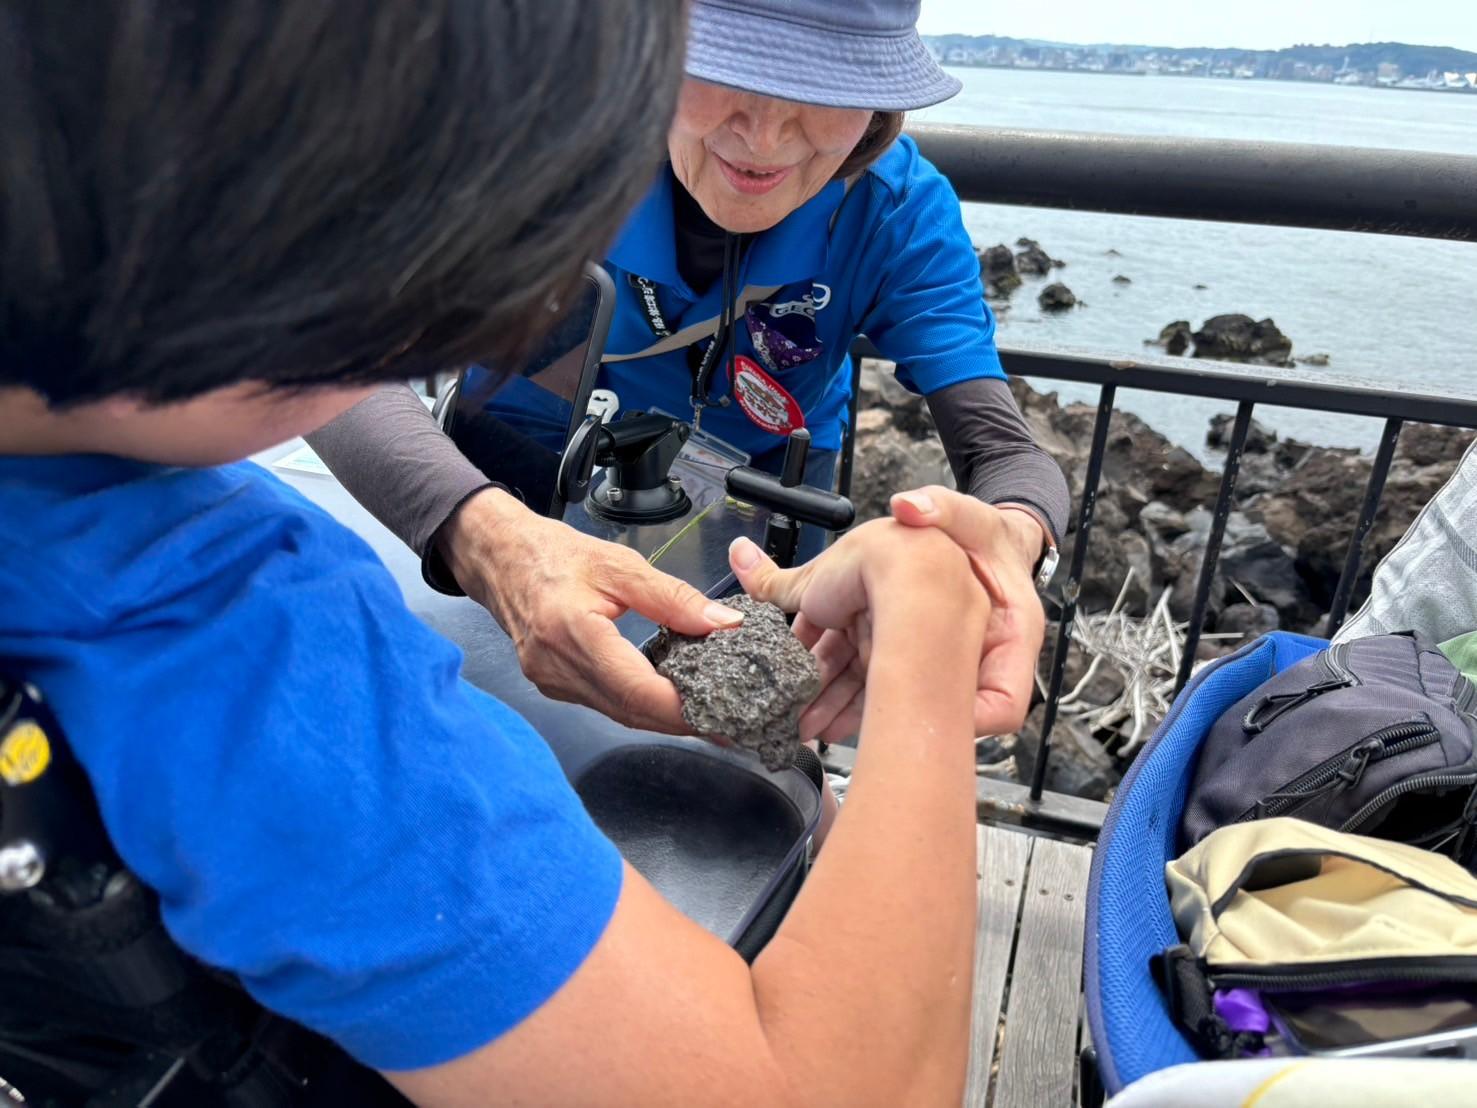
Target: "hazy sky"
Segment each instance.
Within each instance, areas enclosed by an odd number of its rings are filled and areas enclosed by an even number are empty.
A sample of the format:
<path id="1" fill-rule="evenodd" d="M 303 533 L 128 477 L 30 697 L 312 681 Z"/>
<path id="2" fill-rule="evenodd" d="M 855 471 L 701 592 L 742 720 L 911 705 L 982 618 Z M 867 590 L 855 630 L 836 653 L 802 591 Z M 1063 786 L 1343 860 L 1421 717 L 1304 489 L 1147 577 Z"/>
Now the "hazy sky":
<path id="1" fill-rule="evenodd" d="M 1033 3 L 992 0 L 922 0 L 921 31 L 926 34 L 957 33 L 990 34 L 1081 43 L 1110 42 L 1173 46 L 1201 46 L 1273 49 L 1300 43 L 1334 43 L 1396 41 L 1425 45 L 1446 45 L 1477 51 L 1477 0 L 1244 0 L 1233 3 L 1216 3 L 1205 0 L 1130 0 L 1116 4 L 1102 0 L 1055 0 Z"/>

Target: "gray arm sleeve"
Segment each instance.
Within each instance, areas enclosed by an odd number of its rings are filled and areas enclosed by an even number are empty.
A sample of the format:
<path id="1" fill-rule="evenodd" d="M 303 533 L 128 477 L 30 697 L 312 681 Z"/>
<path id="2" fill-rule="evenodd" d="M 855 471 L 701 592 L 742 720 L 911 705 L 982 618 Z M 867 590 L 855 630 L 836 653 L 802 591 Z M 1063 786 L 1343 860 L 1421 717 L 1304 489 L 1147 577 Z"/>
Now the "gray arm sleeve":
<path id="1" fill-rule="evenodd" d="M 1035 442 L 1006 381 L 995 378 L 979 378 L 954 384 L 927 396 L 929 406 L 960 489 L 987 503 L 1019 503 L 1035 510 L 1048 524 L 1058 543 L 1066 533 L 1069 510 L 1069 489 L 1056 462 Z"/>
<path id="2" fill-rule="evenodd" d="M 471 494 L 492 484 L 478 468 L 466 459 L 435 421 L 419 396 L 406 385 L 392 385 L 380 390 L 305 439 L 344 486 L 375 517 L 422 557 L 427 581 L 442 591 L 461 593 L 430 545 L 437 530 Z"/>

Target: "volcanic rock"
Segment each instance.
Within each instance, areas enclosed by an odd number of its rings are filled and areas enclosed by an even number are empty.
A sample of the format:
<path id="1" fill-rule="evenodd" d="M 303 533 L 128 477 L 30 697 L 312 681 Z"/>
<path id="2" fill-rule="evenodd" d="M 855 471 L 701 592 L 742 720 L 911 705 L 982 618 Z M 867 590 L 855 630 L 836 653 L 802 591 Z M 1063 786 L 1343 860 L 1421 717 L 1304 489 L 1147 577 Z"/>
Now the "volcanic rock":
<path id="1" fill-rule="evenodd" d="M 1016 269 L 1020 274 L 1031 276 L 1045 276 L 1054 268 L 1060 268 L 1066 263 L 1052 258 L 1034 239 L 1022 238 L 1017 241 L 1017 246 L 1023 248 L 1015 256 Z"/>
<path id="2" fill-rule="evenodd" d="M 1194 333 L 1195 357 L 1220 360 L 1290 367 L 1293 344 L 1270 318 L 1257 321 L 1243 314 L 1226 314 L 1208 318 L 1199 331 Z"/>
<path id="3" fill-rule="evenodd" d="M 981 278 L 986 299 L 1005 299 L 1023 283 L 1017 270 L 1015 256 L 1007 245 L 1000 244 L 978 252 L 981 269 Z"/>
<path id="4" fill-rule="evenodd" d="M 1100 800 L 1104 799 L 1121 778 L 1112 758 L 1098 741 L 1074 721 L 1058 717 L 1052 731 L 1045 780 L 1045 790 Z M 1014 754 L 1021 783 L 1030 783 L 1034 772 L 1041 725 L 1044 715 L 1044 705 L 1038 705 L 1032 712 L 1015 745 Z"/>
<path id="5" fill-rule="evenodd" d="M 1077 306 L 1078 301 L 1074 293 L 1063 283 L 1053 283 L 1045 288 L 1038 296 L 1038 302 L 1044 311 L 1061 311 Z"/>
<path id="6" fill-rule="evenodd" d="M 1247 437 L 1243 449 L 1245 454 L 1268 454 L 1278 441 L 1277 433 L 1265 427 L 1253 418 L 1249 424 Z M 1207 445 L 1217 449 L 1228 449 L 1235 418 L 1231 413 L 1220 413 L 1210 418 L 1206 441 Z"/>
<path id="7" fill-rule="evenodd" d="M 1166 325 L 1161 331 L 1156 342 L 1164 347 L 1168 354 L 1175 357 L 1182 356 L 1189 348 L 1192 338 L 1193 331 L 1189 322 L 1185 320 L 1179 320 Z"/>
<path id="8" fill-rule="evenodd" d="M 1216 622 L 1216 632 L 1241 633 L 1245 639 L 1252 639 L 1281 628 L 1281 621 L 1278 609 L 1268 604 L 1255 604 L 1242 603 L 1229 606 L 1222 611 Z"/>
<path id="9" fill-rule="evenodd" d="M 820 673 L 814 657 L 791 631 L 780 608 L 740 595 L 723 600 L 726 605 L 745 614 L 744 622 L 735 629 L 716 631 L 705 637 L 690 637 L 662 629 L 650 652 L 658 673 L 672 681 L 680 694 L 684 719 L 698 735 L 728 740 L 758 755 L 766 768 L 774 772 L 792 765 L 800 745 L 798 715 L 820 693 Z"/>

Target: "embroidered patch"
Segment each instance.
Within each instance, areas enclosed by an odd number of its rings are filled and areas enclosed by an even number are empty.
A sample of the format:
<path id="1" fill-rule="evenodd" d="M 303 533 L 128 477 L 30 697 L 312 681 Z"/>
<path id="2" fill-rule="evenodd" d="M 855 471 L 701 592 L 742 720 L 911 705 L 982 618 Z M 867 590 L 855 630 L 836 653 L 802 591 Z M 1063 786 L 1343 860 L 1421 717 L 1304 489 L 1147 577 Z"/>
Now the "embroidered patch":
<path id="1" fill-rule="evenodd" d="M 805 425 L 804 414 L 795 398 L 759 366 L 756 362 L 744 355 L 737 355 L 733 365 L 733 392 L 738 404 L 750 421 L 772 434 L 785 435 Z"/>

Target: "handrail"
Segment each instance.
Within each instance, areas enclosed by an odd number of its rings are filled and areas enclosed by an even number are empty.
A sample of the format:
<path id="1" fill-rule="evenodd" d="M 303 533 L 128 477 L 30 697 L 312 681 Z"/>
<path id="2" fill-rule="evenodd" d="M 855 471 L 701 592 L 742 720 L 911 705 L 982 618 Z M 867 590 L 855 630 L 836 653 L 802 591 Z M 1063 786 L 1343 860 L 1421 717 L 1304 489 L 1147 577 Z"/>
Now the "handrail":
<path id="1" fill-rule="evenodd" d="M 1425 392 L 1406 387 L 1388 388 L 1300 367 L 1287 369 L 1160 355 L 1117 357 L 1043 344 L 1025 346 L 1003 343 L 998 347 L 1002 362 L 1008 374 L 1189 396 L 1239 403 L 1243 401 L 1326 412 L 1464 427 L 1477 427 L 1477 389 L 1459 394 Z M 850 349 L 854 357 L 883 358 L 870 341 L 860 337 Z"/>
<path id="2" fill-rule="evenodd" d="M 963 201 L 1477 241 L 1477 157 L 1414 151 L 1293 143 L 984 128 L 960 125 L 914 124 L 907 129 L 922 151 L 950 180 Z"/>

